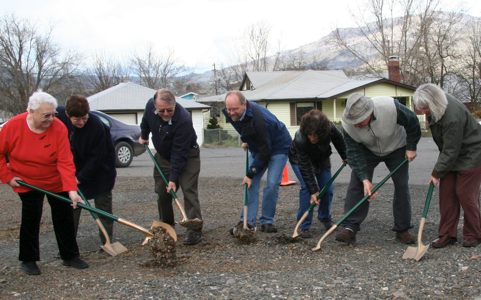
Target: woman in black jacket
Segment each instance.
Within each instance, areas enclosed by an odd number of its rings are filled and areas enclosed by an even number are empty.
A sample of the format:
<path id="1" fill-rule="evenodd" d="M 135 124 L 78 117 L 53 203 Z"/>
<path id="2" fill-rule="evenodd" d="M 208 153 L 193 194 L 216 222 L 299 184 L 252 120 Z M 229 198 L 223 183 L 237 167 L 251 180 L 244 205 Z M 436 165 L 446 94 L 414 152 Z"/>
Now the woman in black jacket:
<path id="1" fill-rule="evenodd" d="M 342 134 L 336 127 L 321 111 L 313 109 L 304 115 L 301 120 L 300 128 L 296 133 L 289 152 L 289 159 L 292 167 L 301 185 L 299 196 L 299 209 L 297 215 L 298 221 L 312 203 L 319 203 L 318 218 L 324 225 L 327 231 L 332 225 L 331 212 L 331 206 L 333 195 L 333 189 L 332 185 L 319 201 L 317 197 L 321 189 L 330 178 L 331 174 L 330 156 L 332 152 L 330 144 L 333 143 L 342 160 L 346 161 L 346 149 Z M 306 238 L 312 237 L 309 229 L 312 222 L 312 210 L 306 219 L 301 225 L 301 237 Z"/>

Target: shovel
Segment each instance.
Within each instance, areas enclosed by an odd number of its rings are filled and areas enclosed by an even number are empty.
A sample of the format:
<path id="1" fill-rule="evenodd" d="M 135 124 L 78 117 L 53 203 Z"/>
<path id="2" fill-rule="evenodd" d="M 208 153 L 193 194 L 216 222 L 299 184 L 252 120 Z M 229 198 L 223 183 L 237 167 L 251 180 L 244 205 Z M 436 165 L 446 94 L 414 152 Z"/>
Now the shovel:
<path id="1" fill-rule="evenodd" d="M 418 232 L 417 241 L 417 247 L 408 247 L 405 252 L 402 258 L 405 259 L 414 259 L 418 261 L 422 258 L 429 248 L 429 244 L 425 246 L 422 241 L 422 235 L 431 200 L 434 188 L 434 184 L 430 183 L 423 210 L 422 217 L 420 221 Z"/>
<path id="2" fill-rule="evenodd" d="M 119 223 L 127 226 L 142 232 L 145 236 L 145 241 L 141 244 L 145 245 L 153 236 L 152 232 L 138 225 L 114 215 L 101 210 L 82 203 L 77 203 L 77 207 L 78 206 L 89 211 L 113 220 Z M 68 198 L 59 195 L 31 185 L 20 180 L 17 180 L 17 183 L 21 185 L 46 194 L 68 203 L 72 204 L 72 201 Z M 175 231 L 171 225 L 162 222 L 159 222 L 158 226 L 163 228 L 176 242 L 177 240 L 177 236 Z"/>
<path id="3" fill-rule="evenodd" d="M 393 174 L 406 163 L 409 161 L 405 159 L 391 172 L 380 182 L 372 189 L 371 194 L 372 195 L 367 195 L 364 197 L 353 207 L 338 221 L 321 237 L 316 246 L 311 250 L 314 251 L 320 250 L 320 246 L 323 241 L 343 222 L 354 212 L 372 196 Z"/>
<path id="4" fill-rule="evenodd" d="M 107 253 L 112 256 L 115 256 L 124 252 L 128 251 L 128 249 L 123 245 L 119 242 L 110 243 L 110 238 L 104 226 L 98 217 L 98 215 L 91 211 L 89 211 L 103 235 L 105 240 L 105 244 L 101 246 L 101 250 L 102 249 Z M 92 207 L 79 188 L 78 192 L 81 197 L 86 205 L 90 207 Z"/>
<path id="5" fill-rule="evenodd" d="M 179 224 L 191 230 L 196 231 L 200 230 L 202 227 L 203 221 L 197 218 L 193 219 L 188 219 L 184 209 L 177 197 L 176 192 L 170 189 L 170 193 L 172 197 L 182 216 L 182 218 Z M 163 173 L 158 163 L 147 144 L 144 144 L 145 147 L 149 155 L 154 163 L 155 167 L 159 173 L 162 179 L 166 186 L 168 186 L 168 182 L 167 179 Z"/>
<path id="6" fill-rule="evenodd" d="M 344 162 L 341 166 L 332 177 L 328 180 L 319 193 L 317 197 L 319 199 L 321 199 L 328 190 L 336 178 L 342 170 L 346 165 L 348 163 Z M 312 203 L 306 211 L 301 217 L 297 223 L 294 229 L 294 231 L 292 237 L 293 239 L 299 236 L 300 234 L 300 229 L 299 231 L 300 226 L 304 221 L 316 205 L 316 203 Z"/>

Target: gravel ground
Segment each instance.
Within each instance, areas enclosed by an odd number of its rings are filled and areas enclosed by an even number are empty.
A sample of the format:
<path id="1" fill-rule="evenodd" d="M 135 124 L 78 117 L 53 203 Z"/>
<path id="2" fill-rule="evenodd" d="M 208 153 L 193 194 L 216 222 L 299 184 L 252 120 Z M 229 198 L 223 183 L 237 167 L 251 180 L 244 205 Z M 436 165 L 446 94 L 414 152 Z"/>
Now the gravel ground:
<path id="1" fill-rule="evenodd" d="M 82 257 L 91 264 L 87 270 L 74 270 L 61 265 L 52 229 L 48 205 L 45 205 L 41 234 L 41 276 L 26 276 L 18 269 L 18 236 L 20 217 L 20 201 L 7 185 L 0 185 L 0 299 L 180 299 L 262 299 L 267 298 L 296 299 L 319 298 L 328 299 L 387 299 L 481 299 L 481 246 L 474 248 L 463 248 L 459 243 L 444 249 L 429 249 L 421 261 L 406 261 L 401 258 L 407 246 L 397 242 L 392 231 L 391 199 L 393 186 L 389 180 L 381 189 L 381 193 L 371 205 L 370 213 L 357 237 L 357 244 L 348 246 L 335 241 L 333 236 L 328 237 L 317 253 L 311 251 L 324 231 L 319 221 L 313 224 L 314 238 L 290 244 L 281 243 L 279 237 L 293 234 L 297 204 L 298 186 L 281 187 L 276 224 L 279 230 L 277 234 L 256 233 L 257 243 L 242 246 L 228 234 L 228 229 L 238 221 L 238 213 L 242 206 L 242 189 L 239 179 L 204 177 L 200 179 L 200 194 L 205 222 L 204 241 L 195 247 L 177 243 L 178 265 L 173 268 L 153 267 L 149 247 L 140 246 L 144 234 L 116 223 L 114 240 L 121 242 L 129 251 L 113 258 L 99 251 L 99 240 L 95 224 L 88 213 L 83 212 L 78 239 Z M 114 192 L 114 211 L 116 215 L 148 228 L 157 215 L 152 179 L 148 177 L 119 177 Z M 411 185 L 413 208 L 413 233 L 416 234 L 427 186 Z M 426 242 L 435 238 L 439 219 L 437 197 L 435 193 L 424 232 Z M 334 220 L 341 218 L 346 183 L 336 184 L 333 212 Z M 176 228 L 181 242 L 185 231 L 177 224 Z"/>

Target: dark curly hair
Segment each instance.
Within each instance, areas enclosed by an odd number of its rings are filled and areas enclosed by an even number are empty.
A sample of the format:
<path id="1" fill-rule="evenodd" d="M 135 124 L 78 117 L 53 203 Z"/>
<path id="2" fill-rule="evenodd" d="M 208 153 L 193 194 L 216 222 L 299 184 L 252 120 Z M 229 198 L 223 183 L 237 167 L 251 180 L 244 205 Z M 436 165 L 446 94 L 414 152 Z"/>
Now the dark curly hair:
<path id="1" fill-rule="evenodd" d="M 329 120 L 325 114 L 321 110 L 313 109 L 303 115 L 301 119 L 300 126 L 300 131 L 304 136 L 308 136 L 310 134 L 315 134 L 320 140 L 324 140 L 330 133 L 330 128 L 331 124 Z"/>

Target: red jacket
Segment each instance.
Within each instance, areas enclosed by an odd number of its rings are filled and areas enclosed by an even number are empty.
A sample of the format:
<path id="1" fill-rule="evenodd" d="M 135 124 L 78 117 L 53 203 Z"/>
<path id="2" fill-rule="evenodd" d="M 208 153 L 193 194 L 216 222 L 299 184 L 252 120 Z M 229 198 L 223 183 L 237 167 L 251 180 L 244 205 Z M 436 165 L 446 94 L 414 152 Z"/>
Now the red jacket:
<path id="1" fill-rule="evenodd" d="M 55 118 L 49 128 L 44 132 L 40 134 L 35 133 L 30 130 L 27 124 L 27 113 L 25 112 L 14 117 L 5 124 L 0 132 L 0 181 L 7 183 L 15 176 L 20 178 L 27 183 L 55 193 L 67 191 L 77 190 L 75 174 L 75 168 L 68 138 L 67 129 L 61 121 Z M 18 187 L 13 189 L 16 192 L 27 192 L 31 190 L 24 187 Z M 9 164 L 7 165 L 6 158 L 8 154 Z"/>

